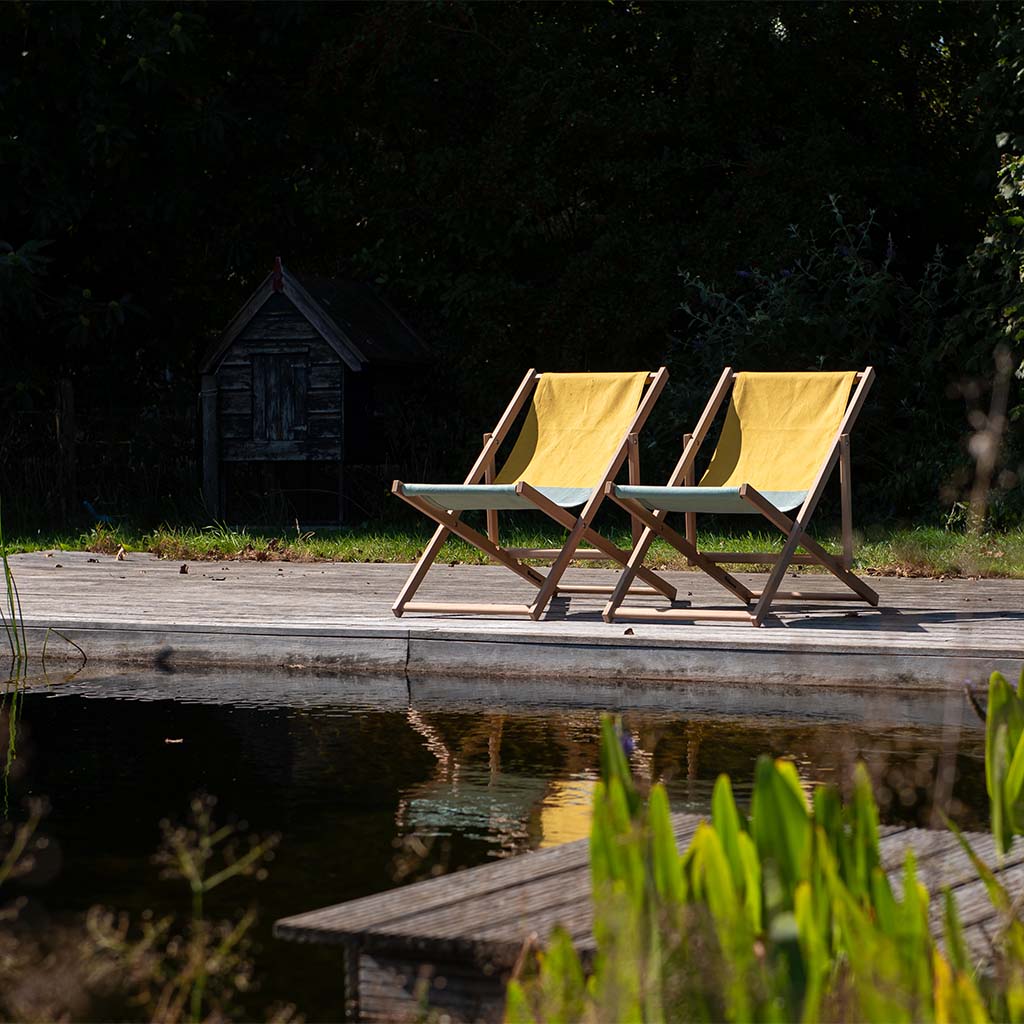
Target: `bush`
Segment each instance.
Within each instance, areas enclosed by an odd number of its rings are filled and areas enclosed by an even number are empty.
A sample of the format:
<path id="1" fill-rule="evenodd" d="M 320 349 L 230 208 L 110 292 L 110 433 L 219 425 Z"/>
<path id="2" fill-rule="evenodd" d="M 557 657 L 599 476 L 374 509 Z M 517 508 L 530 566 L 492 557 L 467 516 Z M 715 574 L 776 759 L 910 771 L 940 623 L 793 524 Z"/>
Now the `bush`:
<path id="1" fill-rule="evenodd" d="M 684 854 L 677 853 L 664 787 L 654 786 L 646 806 L 635 790 L 619 734 L 606 718 L 602 738 L 602 780 L 595 793 L 591 859 L 597 951 L 587 973 L 566 932 L 556 930 L 533 973 L 510 982 L 506 1014 L 508 1022 L 575 1020 L 895 1021 L 1020 1019 L 1024 996 L 1024 926 L 1008 893 L 960 837 L 1002 920 L 994 975 L 980 975 L 968 952 L 955 902 L 946 891 L 942 946 L 930 934 L 928 893 L 918 880 L 913 851 L 906 852 L 901 894 L 895 893 L 880 863 L 878 813 L 866 772 L 859 768 L 852 802 L 845 806 L 834 788 L 818 786 L 808 802 L 793 764 L 764 757 L 757 764 L 749 818 L 735 802 L 728 777 L 720 776 L 713 793 L 711 821 L 701 824 Z M 1018 786 L 1002 798 L 1012 811 L 996 816 L 1004 845 L 1018 822 L 1021 733 L 1024 715 L 1024 673 L 1015 695 L 997 672 L 990 685 L 988 762 L 991 795 L 1001 786 Z"/>

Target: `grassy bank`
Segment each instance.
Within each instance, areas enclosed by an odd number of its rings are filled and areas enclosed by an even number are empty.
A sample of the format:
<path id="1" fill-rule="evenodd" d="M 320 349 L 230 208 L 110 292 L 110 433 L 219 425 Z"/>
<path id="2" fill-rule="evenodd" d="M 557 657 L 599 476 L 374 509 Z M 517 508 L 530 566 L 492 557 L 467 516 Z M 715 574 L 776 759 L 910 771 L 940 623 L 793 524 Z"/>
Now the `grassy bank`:
<path id="1" fill-rule="evenodd" d="M 36 550 L 85 550 L 113 555 L 122 545 L 126 551 L 145 551 L 170 559 L 185 561 L 238 559 L 304 561 L 407 562 L 415 560 L 429 536 L 428 530 L 396 527 L 375 527 L 365 524 L 356 528 L 310 532 L 234 529 L 222 526 L 205 528 L 164 526 L 151 531 L 100 527 L 80 533 L 40 533 L 9 538 L 8 549 L 12 553 Z M 889 529 L 870 528 L 859 538 L 855 565 L 860 571 L 903 576 L 992 577 L 1024 578 L 1024 528 L 976 537 L 939 528 Z M 701 530 L 699 544 L 706 550 L 771 551 L 781 548 L 781 535 L 755 532 L 725 535 Z M 561 545 L 563 535 L 555 531 L 511 529 L 502 532 L 502 540 L 511 546 L 539 547 Z M 486 559 L 475 549 L 458 540 L 448 540 L 440 560 L 449 563 L 486 563 Z M 650 555 L 648 564 L 675 569 L 687 569 L 684 558 L 659 540 Z M 816 538 L 831 551 L 839 551 L 838 536 L 823 533 Z M 611 538 L 621 547 L 631 547 L 627 531 L 613 531 Z"/>

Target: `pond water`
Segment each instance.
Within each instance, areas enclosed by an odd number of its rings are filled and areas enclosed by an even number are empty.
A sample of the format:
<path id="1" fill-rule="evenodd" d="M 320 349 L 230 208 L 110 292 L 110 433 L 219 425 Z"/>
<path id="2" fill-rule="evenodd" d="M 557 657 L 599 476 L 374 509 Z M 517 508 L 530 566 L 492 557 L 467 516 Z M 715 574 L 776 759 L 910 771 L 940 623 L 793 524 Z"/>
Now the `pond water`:
<path id="1" fill-rule="evenodd" d="M 706 810 L 716 775 L 728 771 L 741 798 L 748 793 L 756 758 L 763 753 L 792 758 L 807 785 L 824 780 L 847 786 L 858 758 L 869 764 L 886 820 L 929 824 L 935 798 L 965 827 L 986 825 L 982 727 L 960 695 L 895 696 L 690 686 L 684 688 L 390 679 L 322 679 L 284 676 L 168 675 L 145 677 L 119 674 L 28 686 L 19 695 L 15 755 L 5 785 L 9 818 L 23 817 L 25 798 L 42 794 L 52 807 L 40 829 L 50 842 L 33 875 L 3 891 L 26 898 L 21 920 L 41 929 L 70 921 L 97 903 L 137 915 L 188 910 L 182 882 L 163 879 L 153 861 L 161 818 L 184 820 L 191 798 L 200 791 L 218 797 L 217 817 L 244 819 L 256 834 L 279 833 L 280 841 L 266 881 L 238 878 L 214 894 L 211 911 L 227 915 L 254 902 L 258 907 L 256 971 L 260 989 L 246 997 L 244 1017 L 260 1020 L 272 1001 L 293 1002 L 308 1021 L 338 1020 L 343 996 L 339 950 L 282 943 L 270 935 L 274 919 L 586 834 L 588 801 L 597 772 L 601 710 L 618 710 L 636 742 L 632 765 L 642 784 L 663 780 L 676 810 Z M 0 717 L 0 738 L 7 738 L 12 701 L 9 689 Z"/>

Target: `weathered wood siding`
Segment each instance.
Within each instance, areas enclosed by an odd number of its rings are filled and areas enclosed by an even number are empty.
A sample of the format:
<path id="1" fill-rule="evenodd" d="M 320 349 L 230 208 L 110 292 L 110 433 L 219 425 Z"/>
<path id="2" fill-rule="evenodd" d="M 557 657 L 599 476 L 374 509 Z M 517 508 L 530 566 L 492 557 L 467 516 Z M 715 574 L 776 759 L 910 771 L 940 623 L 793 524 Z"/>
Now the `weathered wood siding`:
<path id="1" fill-rule="evenodd" d="M 229 348 L 216 373 L 219 396 L 218 416 L 222 461 L 341 460 L 343 451 L 344 370 L 336 353 L 285 295 L 276 295 L 269 299 Z"/>
<path id="2" fill-rule="evenodd" d="M 414 958 L 363 953 L 358 956 L 358 989 L 347 1008 L 349 1018 L 376 1024 L 410 1024 L 435 1017 L 455 1022 L 498 1024 L 504 1017 L 505 990 L 509 972 L 486 973 L 479 965 L 452 960 L 427 963 Z"/>

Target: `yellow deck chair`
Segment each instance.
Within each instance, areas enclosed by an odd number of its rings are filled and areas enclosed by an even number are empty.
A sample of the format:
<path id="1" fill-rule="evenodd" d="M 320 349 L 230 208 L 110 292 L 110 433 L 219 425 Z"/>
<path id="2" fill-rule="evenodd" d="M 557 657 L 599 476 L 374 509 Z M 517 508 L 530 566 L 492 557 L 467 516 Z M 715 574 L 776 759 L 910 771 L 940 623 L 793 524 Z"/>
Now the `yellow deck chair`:
<path id="1" fill-rule="evenodd" d="M 573 559 L 611 559 L 625 565 L 630 556 L 597 533 L 590 524 L 605 496 L 605 486 L 628 461 L 630 482 L 639 483 L 639 459 L 637 438 L 668 378 L 664 367 L 653 373 L 540 374 L 529 370 L 492 433 L 484 435 L 484 447 L 462 485 L 417 484 L 394 481 L 392 492 L 439 524 L 391 610 L 399 617 L 406 611 L 541 616 L 553 596 L 572 593 L 611 593 L 612 587 L 559 585 L 560 578 Z M 411 600 L 449 534 L 461 537 L 538 589 L 530 605 L 418 602 Z M 564 545 L 557 549 L 505 548 L 499 542 L 497 512 L 503 509 L 539 509 L 570 532 Z M 494 472 L 497 451 L 529 399 L 529 406 L 521 432 L 500 472 Z M 648 586 L 640 592 L 659 593 L 673 601 L 676 589 L 642 565 L 635 572 Z M 466 510 L 487 510 L 486 536 L 460 520 Z M 546 574 L 522 563 L 524 558 L 552 561 Z M 634 518 L 634 544 L 639 538 L 643 526 Z M 583 506 L 577 515 L 568 510 Z M 580 550 L 581 542 L 593 547 Z"/>
<path id="2" fill-rule="evenodd" d="M 725 369 L 692 435 L 685 435 L 683 453 L 666 487 L 606 485 L 608 496 L 644 523 L 644 530 L 602 615 L 608 622 L 618 619 L 691 620 L 741 620 L 761 627 L 775 600 L 819 601 L 863 600 L 875 607 L 879 601 L 876 592 L 851 572 L 852 542 L 849 435 L 875 376 L 871 366 L 860 372 L 738 373 Z M 732 610 L 625 607 L 621 603 L 655 536 L 665 539 L 747 606 L 747 611 Z M 697 549 L 696 513 L 760 513 L 787 537 L 781 553 L 708 552 Z M 837 461 L 840 467 L 843 555 L 837 559 L 806 535 L 807 526 Z M 786 568 L 795 563 L 814 563 L 824 566 L 850 589 L 846 591 L 780 591 Z M 731 396 L 719 442 L 700 484 L 693 486 L 695 457 L 730 389 Z M 723 563 L 771 563 L 772 569 L 762 590 L 753 591 L 719 565 Z M 669 511 L 685 514 L 685 536 L 665 525 Z M 794 520 L 785 513 L 799 509 Z M 799 545 L 808 553 L 796 554 Z"/>

